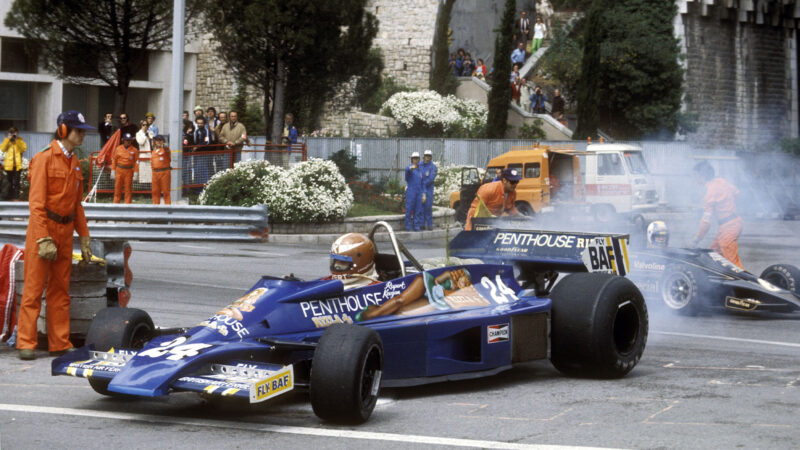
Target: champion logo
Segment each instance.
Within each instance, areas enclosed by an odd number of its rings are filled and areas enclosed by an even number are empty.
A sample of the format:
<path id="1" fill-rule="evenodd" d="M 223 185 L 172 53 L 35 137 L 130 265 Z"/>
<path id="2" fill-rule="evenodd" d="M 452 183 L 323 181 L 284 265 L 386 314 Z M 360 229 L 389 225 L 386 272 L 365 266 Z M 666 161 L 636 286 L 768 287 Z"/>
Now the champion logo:
<path id="1" fill-rule="evenodd" d="M 502 324 L 492 325 L 487 326 L 487 340 L 489 344 L 494 343 L 504 342 L 509 340 L 509 323 Z"/>

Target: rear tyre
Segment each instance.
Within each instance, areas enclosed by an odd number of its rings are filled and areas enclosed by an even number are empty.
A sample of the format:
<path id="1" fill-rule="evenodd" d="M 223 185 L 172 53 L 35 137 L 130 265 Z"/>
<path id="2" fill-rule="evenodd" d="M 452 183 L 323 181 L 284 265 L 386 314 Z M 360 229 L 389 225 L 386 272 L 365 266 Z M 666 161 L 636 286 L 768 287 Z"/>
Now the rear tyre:
<path id="1" fill-rule="evenodd" d="M 775 264 L 768 267 L 761 273 L 760 278 L 776 286 L 794 293 L 800 295 L 800 268 L 787 264 Z"/>
<path id="2" fill-rule="evenodd" d="M 370 416 L 377 402 L 383 363 L 383 354 L 382 343 L 378 333 L 371 329 L 361 326 L 346 324 L 334 324 L 325 330 L 314 353 L 310 377 L 310 399 L 315 415 L 326 421 L 348 424 L 359 424 L 365 422 Z"/>
<path id="3" fill-rule="evenodd" d="M 666 269 L 659 285 L 659 291 L 662 304 L 668 311 L 682 315 L 696 315 L 706 309 L 704 299 L 708 290 L 705 285 L 705 279 L 700 271 L 690 266 L 682 265 L 674 265 Z"/>
<path id="4" fill-rule="evenodd" d="M 86 337 L 85 345 L 93 344 L 96 351 L 107 351 L 113 348 L 141 349 L 147 341 L 151 339 L 155 328 L 151 318 L 145 311 L 132 308 L 109 307 L 101 310 L 97 313 L 90 324 Z M 119 395 L 108 390 L 109 381 L 89 378 L 89 382 L 92 388 L 97 392 L 104 395 Z"/>
<path id="5" fill-rule="evenodd" d="M 641 358 L 646 344 L 649 324 L 647 308 L 641 293 L 630 280 L 618 276 L 596 273 L 577 273 L 569 275 L 556 285 L 551 294 L 552 303 L 551 334 L 551 361 L 558 370 L 568 375 L 584 377 L 619 378 L 631 371 Z"/>

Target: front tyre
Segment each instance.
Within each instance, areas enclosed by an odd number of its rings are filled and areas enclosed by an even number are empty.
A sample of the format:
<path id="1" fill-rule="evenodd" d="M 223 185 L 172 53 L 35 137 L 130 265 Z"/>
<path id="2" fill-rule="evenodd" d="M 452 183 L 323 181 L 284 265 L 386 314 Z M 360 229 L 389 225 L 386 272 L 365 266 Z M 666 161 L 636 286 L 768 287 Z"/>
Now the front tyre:
<path id="1" fill-rule="evenodd" d="M 778 287 L 792 292 L 796 294 L 800 295 L 800 268 L 787 264 L 775 264 L 768 267 L 761 273 L 760 278 Z"/>
<path id="2" fill-rule="evenodd" d="M 647 309 L 642 295 L 636 286 L 628 279 L 614 275 L 595 273 L 578 273 L 569 275 L 556 285 L 551 294 L 552 303 L 551 320 L 551 361 L 558 370 L 568 375 L 604 378 L 620 378 L 632 370 L 641 358 L 646 344 L 649 324 Z"/>
<path id="3" fill-rule="evenodd" d="M 145 311 L 132 308 L 109 307 L 99 311 L 92 320 L 88 329 L 85 342 L 86 345 L 93 345 L 96 351 L 108 351 L 113 348 L 139 349 L 143 348 L 144 344 L 151 339 L 155 328 L 151 318 Z M 90 378 L 88 380 L 92 388 L 97 392 L 103 395 L 119 395 L 107 389 L 110 381 Z"/>
<path id="4" fill-rule="evenodd" d="M 381 339 L 375 331 L 366 327 L 348 324 L 334 324 L 325 330 L 314 353 L 310 377 L 310 399 L 315 415 L 326 421 L 348 424 L 359 424 L 368 420 L 377 402 L 383 365 L 383 352 Z"/>

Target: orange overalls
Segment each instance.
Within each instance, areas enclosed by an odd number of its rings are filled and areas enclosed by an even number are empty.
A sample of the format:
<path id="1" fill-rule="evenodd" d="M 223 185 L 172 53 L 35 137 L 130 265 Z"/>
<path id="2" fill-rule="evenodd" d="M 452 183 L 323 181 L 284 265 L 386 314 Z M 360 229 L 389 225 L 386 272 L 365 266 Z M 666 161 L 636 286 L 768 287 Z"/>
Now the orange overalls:
<path id="1" fill-rule="evenodd" d="M 168 147 L 154 148 L 151 153 L 152 184 L 152 198 L 153 204 L 158 205 L 162 194 L 166 205 L 171 204 L 170 190 L 171 178 L 171 153 Z"/>
<path id="2" fill-rule="evenodd" d="M 478 190 L 476 196 L 471 205 L 467 215 L 467 222 L 464 230 L 472 230 L 471 220 L 477 210 L 480 198 L 488 209 L 494 216 L 498 216 L 506 214 L 516 215 L 518 212 L 515 206 L 516 191 L 509 193 L 506 197 L 502 181 L 497 181 L 482 185 Z"/>
<path id="3" fill-rule="evenodd" d="M 77 154 L 67 160 L 58 142 L 53 140 L 48 148 L 35 155 L 30 164 L 29 171 L 30 188 L 29 199 L 30 214 L 26 237 L 24 267 L 24 285 L 19 313 L 17 349 L 34 349 L 37 344 L 37 321 L 41 308 L 41 298 L 47 281 L 46 322 L 49 351 L 60 351 L 72 347 L 69 338 L 70 310 L 70 298 L 68 294 L 72 262 L 73 234 L 76 230 L 80 236 L 88 236 L 89 232 L 81 201 L 83 194 L 83 178 Z M 39 257 L 37 240 L 48 236 L 52 237 L 57 249 L 57 260 L 47 261 Z"/>
<path id="4" fill-rule="evenodd" d="M 129 205 L 132 201 L 132 191 L 133 173 L 138 170 L 138 151 L 133 145 L 126 147 L 123 145 L 117 146 L 112 155 L 112 169 L 116 172 L 114 196 L 113 203 L 120 203 L 121 194 L 124 188 L 125 203 Z"/>
<path id="5" fill-rule="evenodd" d="M 742 218 L 736 214 L 736 198 L 739 193 L 738 189 L 722 178 L 716 178 L 706 183 L 707 190 L 703 198 L 703 208 L 704 214 L 701 220 L 697 235 L 698 239 L 702 238 L 710 228 L 710 222 L 712 217 L 716 218 L 718 223 L 718 230 L 710 248 L 738 266 L 743 267 L 738 254 L 738 239 L 743 227 Z"/>

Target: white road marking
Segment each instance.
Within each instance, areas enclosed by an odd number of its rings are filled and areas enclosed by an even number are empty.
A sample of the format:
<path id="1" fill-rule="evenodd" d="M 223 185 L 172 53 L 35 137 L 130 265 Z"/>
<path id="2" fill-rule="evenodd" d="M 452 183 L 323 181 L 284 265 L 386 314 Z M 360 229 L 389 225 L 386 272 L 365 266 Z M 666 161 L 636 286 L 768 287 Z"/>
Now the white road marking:
<path id="1" fill-rule="evenodd" d="M 134 421 L 163 424 L 168 423 L 180 425 L 244 430 L 248 431 L 336 438 L 398 442 L 406 443 L 479 448 L 506 449 L 550 450 L 583 449 L 594 449 L 598 447 L 589 447 L 550 445 L 532 445 L 495 441 L 452 438 L 418 435 L 360 431 L 341 429 L 333 429 L 248 423 L 205 419 L 196 419 L 118 412 L 105 412 L 80 409 L 11 404 L 0 404 L 0 410 L 14 412 L 40 414 L 47 414 L 97 418 L 102 419 Z"/>
<path id="2" fill-rule="evenodd" d="M 751 339 L 740 338 L 720 336 L 707 335 L 687 333 L 660 331 L 655 331 L 651 330 L 650 332 L 654 334 L 699 338 L 712 339 L 730 341 L 743 342 L 759 344 L 800 348 L 800 343 L 796 343 L 777 341 L 771 341 Z"/>

